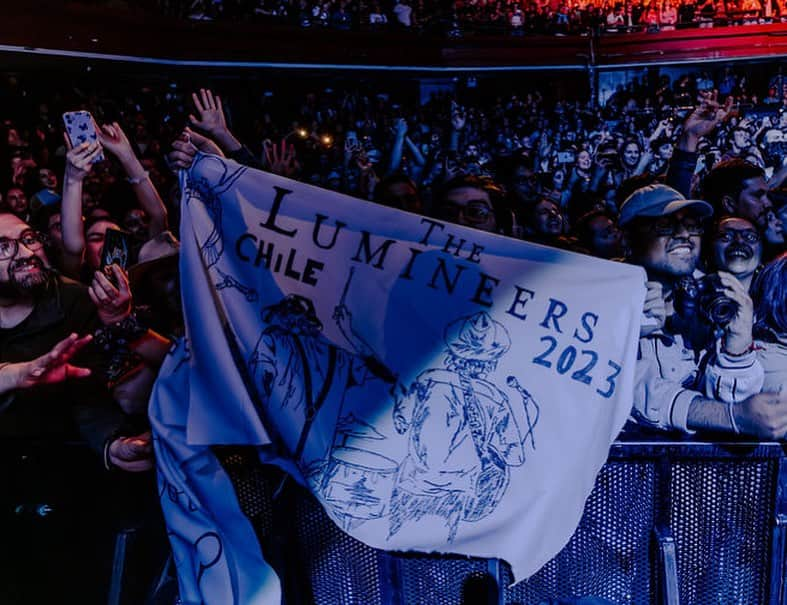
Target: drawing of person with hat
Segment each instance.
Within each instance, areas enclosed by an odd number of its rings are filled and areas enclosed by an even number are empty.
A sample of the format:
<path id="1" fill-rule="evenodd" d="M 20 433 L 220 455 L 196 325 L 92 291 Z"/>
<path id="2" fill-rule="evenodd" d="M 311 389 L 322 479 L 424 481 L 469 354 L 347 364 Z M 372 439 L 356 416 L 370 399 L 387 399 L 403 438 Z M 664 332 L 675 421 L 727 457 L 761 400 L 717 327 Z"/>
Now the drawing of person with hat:
<path id="1" fill-rule="evenodd" d="M 352 327 L 352 315 L 342 301 L 335 309 L 333 318 L 353 350 L 342 349 L 322 334 L 323 326 L 310 299 L 299 295 L 291 294 L 262 310 L 262 319 L 267 325 L 261 334 L 249 361 L 250 372 L 269 410 L 274 411 L 282 426 L 298 427 L 294 430 L 281 431 L 286 447 L 299 464 L 307 479 L 314 485 L 318 486 L 333 443 L 333 432 L 348 390 L 376 378 L 392 384 L 396 379 Z"/>
<path id="2" fill-rule="evenodd" d="M 505 327 L 484 311 L 454 321 L 446 327 L 444 338 L 447 348 L 443 369 L 429 369 L 419 375 L 405 396 L 397 400 L 394 410 L 394 423 L 399 434 L 409 431 L 408 453 L 401 464 L 391 499 L 389 536 L 396 534 L 406 522 L 418 521 L 426 515 L 442 516 L 449 530 L 448 541 L 454 540 L 459 521 L 473 522 L 485 517 L 495 509 L 506 491 L 509 479 L 509 466 L 520 466 L 526 461 L 523 440 L 506 394 L 485 378 L 497 368 L 498 361 L 510 349 L 511 341 Z"/>

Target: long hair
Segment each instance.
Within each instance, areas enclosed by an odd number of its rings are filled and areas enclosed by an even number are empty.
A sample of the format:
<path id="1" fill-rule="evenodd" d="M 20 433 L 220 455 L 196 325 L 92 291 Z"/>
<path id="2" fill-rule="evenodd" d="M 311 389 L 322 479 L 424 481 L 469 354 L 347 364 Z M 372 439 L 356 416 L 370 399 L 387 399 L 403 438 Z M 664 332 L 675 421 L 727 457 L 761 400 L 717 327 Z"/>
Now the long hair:
<path id="1" fill-rule="evenodd" d="M 753 282 L 751 291 L 756 319 L 754 327 L 755 334 L 759 337 L 764 337 L 780 335 L 787 335 L 787 253 L 783 253 L 765 266 Z"/>

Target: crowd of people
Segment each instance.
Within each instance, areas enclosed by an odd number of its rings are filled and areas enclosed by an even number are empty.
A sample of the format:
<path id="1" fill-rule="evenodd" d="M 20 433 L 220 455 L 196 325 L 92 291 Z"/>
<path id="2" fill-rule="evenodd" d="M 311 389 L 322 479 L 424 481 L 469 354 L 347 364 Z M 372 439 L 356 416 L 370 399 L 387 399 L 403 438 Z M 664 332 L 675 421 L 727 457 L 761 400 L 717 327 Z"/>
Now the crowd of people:
<path id="1" fill-rule="evenodd" d="M 732 67 L 631 82 L 615 90 L 602 107 L 587 99 L 553 99 L 537 89 L 473 97 L 437 92 L 425 103 L 403 91 L 383 92 L 378 83 L 307 92 L 298 98 L 287 88 L 221 95 L 206 87 L 189 92 L 176 83 L 149 83 L 113 97 L 101 91 L 33 89 L 16 76 L 8 76 L 2 88 L 0 243 L 0 429 L 7 442 L 59 442 L 82 437 L 91 444 L 107 469 L 143 474 L 154 466 L 145 406 L 161 361 L 183 331 L 178 272 L 178 168 L 187 168 L 198 151 L 226 156 L 238 162 L 379 204 L 538 243 L 645 267 L 648 293 L 643 313 L 634 418 L 649 426 L 687 432 L 708 429 L 781 440 L 787 432 L 787 400 L 782 392 L 787 376 L 787 180 L 787 79 L 776 65 L 769 76 L 754 84 Z M 92 112 L 95 136 L 64 135 L 59 114 L 79 108 Z M 14 475 L 14 497 L 37 499 L 41 477 L 32 482 L 23 459 Z M 14 602 L 19 595 L 7 593 L 2 602 Z"/>
<path id="2" fill-rule="evenodd" d="M 700 26 L 748 24 L 780 22 L 787 17 L 787 6 L 783 0 L 676 0 L 617 2 L 593 0 L 582 2 L 529 2 L 506 0 L 475 0 L 428 3 L 421 0 L 376 0 L 366 3 L 343 0 L 265 0 L 247 1 L 215 0 L 197 0 L 176 6 L 168 1 L 161 6 L 172 14 L 194 20 L 251 20 L 294 25 L 304 28 L 330 28 L 339 30 L 408 31 L 423 33 L 436 33 L 456 37 L 469 33 L 508 34 L 580 34 L 592 31 L 603 32 L 653 31 L 674 29 L 678 26 Z"/>

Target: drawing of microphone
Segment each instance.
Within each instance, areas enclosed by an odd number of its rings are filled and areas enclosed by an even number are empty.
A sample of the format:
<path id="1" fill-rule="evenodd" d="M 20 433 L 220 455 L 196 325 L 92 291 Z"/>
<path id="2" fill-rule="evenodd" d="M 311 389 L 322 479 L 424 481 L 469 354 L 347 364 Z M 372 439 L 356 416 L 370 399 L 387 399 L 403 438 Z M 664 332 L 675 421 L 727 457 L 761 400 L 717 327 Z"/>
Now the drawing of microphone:
<path id="1" fill-rule="evenodd" d="M 536 449 L 533 430 L 539 419 L 540 413 L 540 408 L 533 397 L 525 388 L 521 386 L 519 382 L 515 376 L 509 375 L 506 382 L 508 386 L 517 390 L 521 396 L 523 400 L 524 409 L 528 426 L 528 430 L 523 440 L 523 443 L 527 441 L 528 434 L 530 437 L 531 443 L 534 450 Z M 531 421 L 529 406 L 531 402 L 535 409 L 535 418 Z"/>

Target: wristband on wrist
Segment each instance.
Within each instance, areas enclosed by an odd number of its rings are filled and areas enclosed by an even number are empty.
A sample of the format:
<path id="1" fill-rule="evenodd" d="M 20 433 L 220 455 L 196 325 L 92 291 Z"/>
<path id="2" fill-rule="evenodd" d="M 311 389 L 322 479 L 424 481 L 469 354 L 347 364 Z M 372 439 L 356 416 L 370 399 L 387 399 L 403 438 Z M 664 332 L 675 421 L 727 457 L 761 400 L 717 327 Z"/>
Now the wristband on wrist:
<path id="1" fill-rule="evenodd" d="M 103 451 L 103 461 L 105 470 L 110 471 L 116 466 L 110 461 L 110 454 L 109 450 L 112 443 L 116 437 L 114 436 L 106 440 Z"/>
<path id="2" fill-rule="evenodd" d="M 730 357 L 742 357 L 757 349 L 753 341 L 749 346 L 743 351 L 739 353 L 735 353 L 731 352 L 727 349 L 726 340 L 726 336 L 722 342 L 721 351 L 726 355 Z"/>
<path id="3" fill-rule="evenodd" d="M 105 352 L 110 353 L 120 349 L 124 349 L 147 333 L 147 328 L 139 321 L 134 312 L 124 319 L 109 325 L 98 328 L 94 334 L 94 341 L 95 345 Z"/>
<path id="4" fill-rule="evenodd" d="M 140 184 L 149 179 L 149 173 L 146 169 L 141 176 L 137 177 L 126 177 L 127 182 L 132 185 Z"/>
<path id="5" fill-rule="evenodd" d="M 727 405 L 727 409 L 731 427 L 735 434 L 740 434 L 740 430 L 735 420 L 734 413 L 734 403 L 730 401 Z"/>

